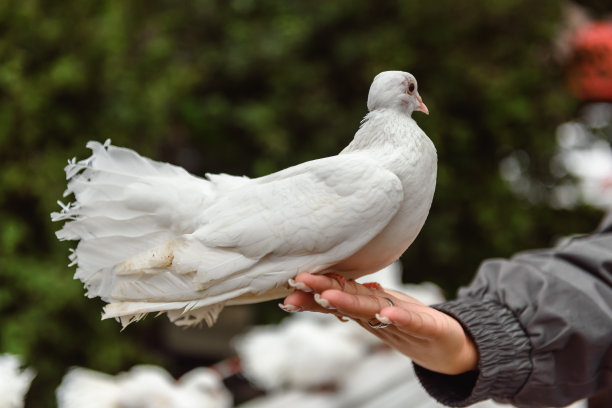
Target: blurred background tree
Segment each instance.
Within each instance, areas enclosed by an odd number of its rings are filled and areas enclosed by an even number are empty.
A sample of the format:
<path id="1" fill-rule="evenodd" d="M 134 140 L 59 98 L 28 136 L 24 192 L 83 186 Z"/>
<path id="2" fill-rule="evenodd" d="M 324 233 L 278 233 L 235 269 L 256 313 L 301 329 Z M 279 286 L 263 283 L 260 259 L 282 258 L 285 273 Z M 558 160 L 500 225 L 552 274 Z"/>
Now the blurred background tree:
<path id="1" fill-rule="evenodd" d="M 181 165 L 196 175 L 219 172 L 256 177 L 310 159 L 336 154 L 352 137 L 366 111 L 365 103 L 370 81 L 380 70 L 409 70 L 419 79 L 420 91 L 432 114 L 414 117 L 436 144 L 439 155 L 438 187 L 430 216 L 419 238 L 403 257 L 405 281 L 434 280 L 452 298 L 458 286 L 468 283 L 482 259 L 508 255 L 523 249 L 548 246 L 566 234 L 592 231 L 602 214 L 585 206 L 569 213 L 515 197 L 498 174 L 500 160 L 516 150 L 525 152 L 531 172 L 546 181 L 556 126 L 574 115 L 578 105 L 563 86 L 561 69 L 553 63 L 551 45 L 561 20 L 561 3 L 555 0 L 487 0 L 466 3 L 448 0 L 371 2 L 349 0 L 318 2 L 255 0 L 209 1 L 142 0 L 133 2 L 6 0 L 0 2 L 0 352 L 20 353 L 38 372 L 29 396 L 29 406 L 54 406 L 53 391 L 70 365 L 80 365 L 113 373 L 137 363 L 160 363 L 178 375 L 203 360 L 176 357 L 155 339 L 162 321 L 148 319 L 120 333 L 115 321 L 99 321 L 101 302 L 84 298 L 81 283 L 72 280 L 73 269 L 66 266 L 69 244 L 57 242 L 49 216 L 66 185 L 62 169 L 68 157 L 86 157 L 85 141 L 111 139 L 115 145 L 130 147 L 147 156 Z M 281 316 L 272 302 L 259 307 L 258 321 L 273 321 Z M 589 3 L 599 12 L 606 10 L 605 1 Z"/>

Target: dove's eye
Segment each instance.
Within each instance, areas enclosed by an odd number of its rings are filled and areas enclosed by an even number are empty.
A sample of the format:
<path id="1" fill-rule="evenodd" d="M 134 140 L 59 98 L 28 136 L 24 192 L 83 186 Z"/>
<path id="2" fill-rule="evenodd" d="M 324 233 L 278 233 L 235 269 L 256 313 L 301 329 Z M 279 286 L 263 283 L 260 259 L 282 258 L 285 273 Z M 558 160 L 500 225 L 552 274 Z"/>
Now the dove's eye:
<path id="1" fill-rule="evenodd" d="M 414 83 L 410 83 L 408 87 L 408 93 L 411 94 L 413 93 L 415 89 L 415 85 Z"/>

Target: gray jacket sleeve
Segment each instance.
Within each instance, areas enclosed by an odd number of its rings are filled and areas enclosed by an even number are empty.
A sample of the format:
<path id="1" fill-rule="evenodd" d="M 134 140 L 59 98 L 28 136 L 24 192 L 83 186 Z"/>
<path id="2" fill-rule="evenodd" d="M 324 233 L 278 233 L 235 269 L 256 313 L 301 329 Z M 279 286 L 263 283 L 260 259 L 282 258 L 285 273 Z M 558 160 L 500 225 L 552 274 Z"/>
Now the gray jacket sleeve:
<path id="1" fill-rule="evenodd" d="M 508 260 L 494 259 L 483 262 L 472 284 L 460 290 L 456 300 L 434 306 L 438 309 L 456 318 L 474 340 L 479 352 L 479 366 L 477 371 L 454 376 L 436 373 L 415 365 L 415 370 L 422 384 L 432 396 L 445 405 L 462 407 L 490 398 L 521 407 L 540 407 L 565 406 L 576 400 L 591 396 L 599 390 L 612 386 L 612 217 L 608 217 L 597 231 L 591 235 L 569 239 L 555 248 L 521 253 Z"/>

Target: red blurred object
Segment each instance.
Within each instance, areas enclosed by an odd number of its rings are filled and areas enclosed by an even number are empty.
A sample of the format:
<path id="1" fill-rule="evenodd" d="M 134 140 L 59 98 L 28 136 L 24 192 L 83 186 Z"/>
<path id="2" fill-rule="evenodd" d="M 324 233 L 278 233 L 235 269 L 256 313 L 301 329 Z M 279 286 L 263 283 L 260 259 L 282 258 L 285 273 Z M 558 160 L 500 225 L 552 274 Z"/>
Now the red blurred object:
<path id="1" fill-rule="evenodd" d="M 567 80 L 571 91 L 577 98 L 583 101 L 589 101 L 612 102 L 612 21 L 598 21 L 586 25 L 577 30 L 571 38 L 572 48 L 572 56 L 566 67 Z"/>

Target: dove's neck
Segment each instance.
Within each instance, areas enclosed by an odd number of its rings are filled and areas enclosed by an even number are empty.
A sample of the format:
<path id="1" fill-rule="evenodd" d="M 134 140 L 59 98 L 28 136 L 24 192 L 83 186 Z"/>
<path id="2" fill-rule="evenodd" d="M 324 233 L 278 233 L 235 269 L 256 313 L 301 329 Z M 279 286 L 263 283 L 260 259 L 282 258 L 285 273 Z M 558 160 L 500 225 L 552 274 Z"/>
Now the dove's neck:
<path id="1" fill-rule="evenodd" d="M 370 150 L 378 151 L 383 154 L 400 151 L 406 153 L 409 151 L 421 152 L 424 150 L 434 149 L 433 144 L 412 118 L 404 113 L 390 109 L 374 110 L 367 114 L 363 120 L 360 128 L 356 133 L 353 140 L 341 153 L 346 153 Z"/>
<path id="2" fill-rule="evenodd" d="M 414 195 L 410 198 L 405 198 L 404 205 L 412 211 L 424 203 L 423 211 L 428 211 L 430 202 L 434 192 L 437 169 L 437 153 L 433 143 L 410 116 L 394 110 L 378 110 L 369 113 L 356 134 L 353 141 L 341 152 L 345 154 L 366 154 L 368 158 L 376 160 L 379 165 L 395 174 L 400 180 L 405 191 L 421 191 L 422 196 Z"/>

